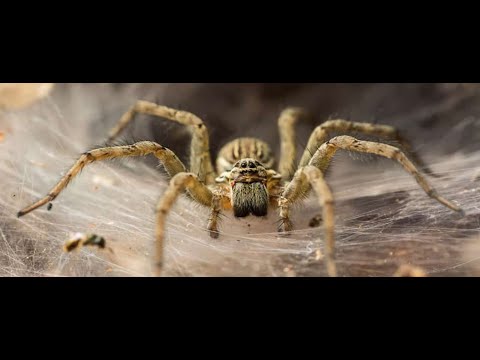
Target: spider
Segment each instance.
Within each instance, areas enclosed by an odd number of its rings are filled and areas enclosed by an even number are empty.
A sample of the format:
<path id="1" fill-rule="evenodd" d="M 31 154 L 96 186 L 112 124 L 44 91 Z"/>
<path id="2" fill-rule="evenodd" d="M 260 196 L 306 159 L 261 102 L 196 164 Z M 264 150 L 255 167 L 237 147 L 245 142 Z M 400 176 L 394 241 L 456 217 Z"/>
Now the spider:
<path id="1" fill-rule="evenodd" d="M 356 132 L 397 141 L 403 149 L 410 152 L 413 161 L 424 168 L 426 173 L 432 173 L 411 150 L 409 144 L 393 126 L 349 121 L 340 119 L 326 121 L 315 128 L 296 167 L 295 123 L 306 113 L 301 108 L 287 108 L 279 115 L 278 122 L 281 144 L 280 158 L 276 170 L 274 156 L 268 144 L 256 138 L 239 138 L 228 143 L 220 150 L 216 162 L 216 172 L 213 166 L 209 149 L 209 137 L 207 128 L 202 120 L 194 114 L 140 100 L 125 113 L 110 132 L 109 141 L 114 140 L 138 114 L 146 114 L 170 120 L 186 126 L 191 130 L 190 163 L 189 170 L 171 150 L 151 141 L 142 141 L 129 145 L 98 148 L 83 153 L 75 163 L 46 196 L 18 213 L 20 217 L 54 200 L 86 165 L 97 161 L 121 157 L 155 155 L 171 178 L 167 189 L 156 206 L 156 222 L 155 233 L 156 241 L 154 274 L 160 275 L 163 262 L 165 223 L 169 212 L 180 194 L 186 192 L 194 201 L 210 208 L 207 229 L 212 238 L 219 237 L 218 220 L 221 211 L 233 211 L 234 217 L 265 216 L 271 207 L 279 208 L 279 232 L 289 232 L 294 228 L 290 217 L 290 209 L 293 204 L 306 198 L 312 188 L 318 197 L 322 212 L 325 247 L 325 266 L 329 276 L 337 276 L 334 249 L 334 198 L 324 175 L 336 151 L 340 149 L 375 154 L 397 161 L 406 171 L 412 175 L 428 196 L 454 211 L 462 213 L 461 208 L 439 195 L 400 148 L 378 142 L 363 141 L 347 135 L 331 137 L 330 132 L 343 133 Z"/>

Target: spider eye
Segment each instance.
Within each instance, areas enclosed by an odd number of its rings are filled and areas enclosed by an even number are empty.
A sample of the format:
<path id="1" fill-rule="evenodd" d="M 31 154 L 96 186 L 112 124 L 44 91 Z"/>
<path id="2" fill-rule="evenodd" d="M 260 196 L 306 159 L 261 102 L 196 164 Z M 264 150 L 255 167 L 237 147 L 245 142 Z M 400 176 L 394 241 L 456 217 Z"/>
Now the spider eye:
<path id="1" fill-rule="evenodd" d="M 242 168 L 246 168 L 247 167 L 247 163 L 246 162 L 242 162 L 241 165 Z"/>

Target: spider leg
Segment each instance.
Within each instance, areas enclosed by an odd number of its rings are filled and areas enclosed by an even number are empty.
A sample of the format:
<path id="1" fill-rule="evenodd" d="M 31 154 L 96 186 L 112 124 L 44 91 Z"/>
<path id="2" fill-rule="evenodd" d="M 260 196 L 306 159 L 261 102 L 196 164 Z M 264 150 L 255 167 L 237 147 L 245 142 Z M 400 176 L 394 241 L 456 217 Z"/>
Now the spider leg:
<path id="1" fill-rule="evenodd" d="M 324 173 L 328 167 L 331 160 L 338 149 L 342 149 L 379 155 L 397 161 L 406 171 L 412 175 L 428 196 L 436 200 L 443 205 L 453 210 L 463 214 L 463 210 L 459 207 L 441 196 L 437 192 L 420 173 L 413 164 L 400 149 L 393 146 L 381 143 L 365 141 L 359 140 L 349 136 L 338 136 L 321 145 L 308 163 L 318 168 Z"/>
<path id="2" fill-rule="evenodd" d="M 175 201 L 182 192 L 186 189 L 188 190 L 194 199 L 206 206 L 212 206 L 212 201 L 213 195 L 206 185 L 203 184 L 195 174 L 183 172 L 174 176 L 170 181 L 169 186 L 158 203 L 156 209 L 156 237 L 155 264 L 154 273 L 158 276 L 161 272 L 163 264 L 164 241 L 165 225 L 166 219 L 169 212 L 173 206 Z"/>
<path id="3" fill-rule="evenodd" d="M 207 184 L 214 184 L 215 175 L 211 159 L 209 147 L 209 137 L 207 128 L 201 119 L 195 115 L 191 113 L 174 109 L 164 106 L 158 105 L 154 103 L 140 100 L 135 103 L 120 119 L 116 125 L 109 133 L 109 141 L 114 140 L 134 118 L 137 113 L 151 115 L 167 119 L 189 127 L 192 133 L 192 138 L 190 156 L 190 171 L 198 175 L 199 180 Z"/>
<path id="4" fill-rule="evenodd" d="M 22 216 L 48 203 L 56 198 L 66 187 L 76 175 L 78 175 L 85 166 L 96 161 L 122 157 L 145 156 L 149 154 L 155 155 L 160 161 L 171 177 L 180 172 L 185 172 L 185 166 L 172 151 L 154 142 L 146 141 L 142 141 L 131 145 L 123 146 L 106 147 L 92 150 L 84 153 L 80 157 L 70 169 L 50 191 L 48 195 L 31 205 L 25 208 L 18 213 L 18 217 Z"/>
<path id="5" fill-rule="evenodd" d="M 332 193 L 328 185 L 323 176 L 322 171 L 314 166 L 309 165 L 301 168 L 295 173 L 294 177 L 284 191 L 279 201 L 281 223 L 279 231 L 290 231 L 292 228 L 292 224 L 289 218 L 289 208 L 294 202 L 304 197 L 310 188 L 313 188 L 319 199 L 322 210 L 323 223 L 325 234 L 325 255 L 327 272 L 329 276 L 337 276 L 336 268 L 334 256 L 335 243 L 334 232 L 334 202 Z"/>
<path id="6" fill-rule="evenodd" d="M 400 144 L 401 149 L 405 150 L 416 164 L 426 173 L 435 177 L 440 177 L 434 173 L 413 150 L 410 142 L 400 134 L 399 130 L 392 126 L 386 125 L 348 121 L 340 119 L 329 120 L 320 125 L 312 132 L 305 150 L 299 163 L 299 167 L 306 166 L 319 146 L 328 140 L 330 132 L 336 132 L 349 133 L 356 132 L 369 135 L 377 136 L 382 138 L 394 140 Z"/>
<path id="7" fill-rule="evenodd" d="M 210 216 L 208 220 L 207 228 L 211 237 L 213 238 L 217 238 L 219 237 L 218 226 L 218 220 L 221 210 L 220 203 L 221 197 L 214 195 L 212 199 L 211 211 Z"/>
<path id="8" fill-rule="evenodd" d="M 296 156 L 295 125 L 299 118 L 305 114 L 301 108 L 286 108 L 281 114 L 278 120 L 278 124 L 280 137 L 281 147 L 278 171 L 283 176 L 284 180 L 290 180 L 295 172 L 296 168 L 295 164 Z"/>

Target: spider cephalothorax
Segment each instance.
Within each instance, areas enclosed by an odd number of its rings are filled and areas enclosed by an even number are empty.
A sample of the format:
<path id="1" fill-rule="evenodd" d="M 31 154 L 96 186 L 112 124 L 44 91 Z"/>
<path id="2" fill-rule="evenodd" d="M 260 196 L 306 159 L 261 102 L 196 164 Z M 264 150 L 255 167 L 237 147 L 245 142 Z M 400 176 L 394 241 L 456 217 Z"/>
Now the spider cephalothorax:
<path id="1" fill-rule="evenodd" d="M 276 185 L 281 178 L 275 171 L 267 168 L 254 158 L 245 158 L 235 163 L 230 171 L 224 172 L 220 177 L 216 179 L 218 183 L 227 182 L 230 186 L 231 190 L 230 194 L 232 207 L 235 217 L 244 217 L 251 214 L 257 216 L 263 216 L 267 215 L 270 200 L 269 189 Z M 253 142 L 257 139 L 251 139 Z"/>
<path id="2" fill-rule="evenodd" d="M 244 217 L 251 214 L 257 216 L 265 216 L 268 210 L 269 198 L 266 184 L 267 182 L 267 172 L 264 166 L 259 162 L 252 158 L 246 158 L 239 161 L 233 166 L 232 170 L 224 176 L 229 183 L 231 188 L 231 203 L 235 217 Z"/>
<path id="3" fill-rule="evenodd" d="M 294 228 L 290 218 L 290 209 L 293 204 L 302 200 L 313 189 L 320 200 L 324 233 L 326 269 L 329 275 L 336 276 L 334 256 L 334 206 L 333 195 L 323 176 L 337 150 L 341 149 L 374 154 L 397 161 L 404 169 L 412 175 L 428 196 L 455 211 L 463 212 L 458 206 L 439 195 L 400 149 L 383 143 L 358 140 L 350 136 L 338 136 L 331 139 L 330 132 L 356 132 L 397 141 L 406 150 L 410 149 L 408 142 L 400 136 L 398 131 L 393 126 L 348 121 L 340 119 L 327 121 L 315 128 L 297 166 L 296 161 L 295 124 L 302 116 L 302 109 L 289 108 L 282 112 L 278 120 L 281 150 L 278 166 L 275 171 L 275 160 L 269 146 L 263 141 L 252 138 L 240 138 L 229 143 L 220 150 L 216 163 L 218 169 L 215 173 L 210 154 L 208 130 L 202 120 L 193 114 L 144 101 L 138 101 L 120 120 L 110 133 L 110 141 L 119 135 L 138 112 L 168 119 L 189 127 L 192 134 L 189 170 L 172 151 L 154 142 L 144 141 L 125 146 L 117 146 L 94 149 L 83 154 L 72 167 L 52 189 L 47 196 L 19 212 L 17 216 L 22 216 L 55 199 L 59 194 L 86 165 L 95 161 L 120 157 L 153 155 L 158 158 L 171 177 L 169 185 L 156 207 L 156 234 L 155 271 L 158 275 L 163 265 L 164 238 L 166 218 L 178 196 L 186 190 L 194 201 L 210 208 L 207 230 L 213 238 L 219 237 L 218 218 L 222 211 L 233 211 L 234 217 L 257 216 L 266 216 L 269 206 L 276 206 L 279 210 L 279 231 L 289 231 Z M 422 166 L 420 159 L 411 152 L 412 159 Z M 430 171 L 424 166 L 426 173 Z"/>
<path id="4" fill-rule="evenodd" d="M 260 216 L 266 216 L 271 198 L 269 191 L 277 184 L 281 177 L 277 172 L 271 169 L 275 162 L 272 152 L 268 144 L 259 139 L 253 138 L 239 138 L 228 143 L 221 149 L 217 158 L 217 170 L 221 175 L 215 179 L 217 183 L 228 183 L 230 188 L 230 202 L 235 217 L 245 217 L 249 215 Z"/>

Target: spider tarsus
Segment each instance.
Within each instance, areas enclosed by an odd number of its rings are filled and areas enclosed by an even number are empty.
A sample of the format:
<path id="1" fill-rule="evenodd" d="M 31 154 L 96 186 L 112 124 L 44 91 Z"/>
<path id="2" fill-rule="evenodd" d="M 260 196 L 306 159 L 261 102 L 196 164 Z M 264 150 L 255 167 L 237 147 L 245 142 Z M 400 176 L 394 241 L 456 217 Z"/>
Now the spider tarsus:
<path id="1" fill-rule="evenodd" d="M 284 219 L 280 219 L 281 223 L 279 225 L 277 230 L 279 234 L 279 236 L 285 236 L 285 237 L 290 235 L 290 231 L 293 230 L 293 225 L 291 222 L 291 221 Z"/>
<path id="2" fill-rule="evenodd" d="M 465 211 L 461 208 L 456 209 L 458 210 L 454 210 L 458 212 L 461 217 L 465 217 L 466 215 Z"/>
<path id="3" fill-rule="evenodd" d="M 283 223 L 283 227 L 285 232 L 291 232 L 289 231 L 293 230 L 293 224 L 290 220 L 286 219 Z"/>
<path id="4" fill-rule="evenodd" d="M 335 262 L 333 256 L 331 258 L 327 260 L 327 272 L 329 277 L 337 277 L 337 271 Z"/>
<path id="5" fill-rule="evenodd" d="M 462 216 L 464 216 L 466 215 L 464 210 L 458 206 L 452 203 L 448 202 L 444 202 L 443 204 L 452 210 L 458 213 Z"/>
<path id="6" fill-rule="evenodd" d="M 211 238 L 218 239 L 219 236 L 219 232 L 215 230 L 214 232 L 214 230 L 210 230 L 209 233 Z"/>
<path id="7" fill-rule="evenodd" d="M 161 276 L 163 267 L 163 261 L 158 261 L 154 264 L 153 271 L 153 276 L 157 277 Z"/>
<path id="8" fill-rule="evenodd" d="M 39 201 L 33 205 L 29 207 L 25 208 L 17 213 L 17 217 L 19 218 L 37 209 L 45 204 L 45 203 Z"/>

